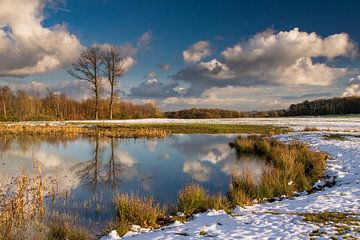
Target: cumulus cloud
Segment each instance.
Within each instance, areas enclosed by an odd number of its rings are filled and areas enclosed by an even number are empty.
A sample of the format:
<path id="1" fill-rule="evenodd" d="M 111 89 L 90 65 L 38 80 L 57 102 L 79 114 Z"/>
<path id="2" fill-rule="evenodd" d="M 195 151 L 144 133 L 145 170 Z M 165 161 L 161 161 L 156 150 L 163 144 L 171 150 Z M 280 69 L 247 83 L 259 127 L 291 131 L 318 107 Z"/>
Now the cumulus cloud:
<path id="1" fill-rule="evenodd" d="M 171 66 L 169 64 L 159 63 L 157 65 L 160 69 L 165 71 L 170 69 Z"/>
<path id="2" fill-rule="evenodd" d="M 246 41 L 237 44 L 222 51 L 221 55 L 221 59 L 214 59 L 210 61 L 201 62 L 202 57 L 208 55 L 205 50 L 201 51 L 198 55 L 196 51 L 189 51 L 186 55 L 188 62 L 197 62 L 197 64 L 189 66 L 179 71 L 171 77 L 175 80 L 187 82 L 191 84 L 189 95 L 199 95 L 205 90 L 212 87 L 241 86 L 252 86 L 261 84 L 272 85 L 300 85 L 327 86 L 346 74 L 348 69 L 328 65 L 330 61 L 337 57 L 354 57 L 357 53 L 357 49 L 356 45 L 346 33 L 334 34 L 326 37 L 322 37 L 314 33 L 301 32 L 297 27 L 289 31 L 284 31 L 276 32 L 268 30 L 257 34 Z M 191 49 L 201 48 L 195 43 Z M 207 45 L 204 43 L 199 45 L 207 49 Z M 325 61 L 320 61 L 323 57 Z"/>
<path id="3" fill-rule="evenodd" d="M 58 68 L 70 63 L 77 58 L 82 48 L 81 44 L 76 36 L 69 33 L 65 26 L 61 24 L 50 27 L 44 27 L 42 23 L 44 19 L 44 1 L 38 0 L 31 1 L 23 0 L 2 0 L 0 3 L 0 75 L 5 76 L 26 76 L 32 74 L 44 73 Z"/>
<path id="4" fill-rule="evenodd" d="M 346 88 L 342 95 L 343 97 L 356 96 L 360 96 L 360 84 L 352 84 Z"/>
<path id="5" fill-rule="evenodd" d="M 244 111 L 278 109 L 286 109 L 290 104 L 300 102 L 307 99 L 315 99 L 320 97 L 329 96 L 329 93 L 323 91 L 323 87 L 305 86 L 294 88 L 290 88 L 287 86 L 271 86 L 261 85 L 263 86 L 250 87 L 238 86 L 214 87 L 207 89 L 198 96 L 175 96 L 162 99 L 158 104 L 160 105 L 162 109 L 167 109 L 171 110 L 178 109 L 190 108 L 194 107 L 201 108 L 207 107 L 232 109 L 242 111 Z M 336 88 L 328 87 L 326 91 L 335 91 Z M 258 99 L 260 95 L 262 99 Z"/>
<path id="6" fill-rule="evenodd" d="M 139 38 L 137 44 L 138 48 L 143 49 L 148 49 L 150 43 L 152 39 L 153 35 L 151 31 L 146 31 L 148 32 L 144 32 Z"/>
<path id="7" fill-rule="evenodd" d="M 210 177 L 211 171 L 212 173 L 211 168 L 203 165 L 200 162 L 196 161 L 185 161 L 183 167 L 183 172 L 184 172 L 188 174 L 194 179 L 200 182 L 208 182 Z"/>
<path id="8" fill-rule="evenodd" d="M 153 79 L 157 77 L 157 73 L 155 71 L 151 71 L 149 72 L 143 77 L 149 79 Z"/>
<path id="9" fill-rule="evenodd" d="M 351 78 L 349 82 L 349 84 L 346 88 L 344 92 L 342 93 L 342 97 L 356 96 L 360 96 L 360 75 L 355 78 Z"/>
<path id="10" fill-rule="evenodd" d="M 178 83 L 174 82 L 168 83 L 166 84 L 157 80 L 158 79 L 150 79 L 143 82 L 142 82 L 137 86 L 130 89 L 130 92 L 132 96 L 144 98 L 148 97 L 149 98 L 162 98 L 174 96 L 178 96 L 179 92 L 177 91 Z"/>
<path id="11" fill-rule="evenodd" d="M 200 41 L 190 46 L 187 50 L 183 51 L 183 58 L 185 62 L 190 63 L 195 63 L 200 61 L 204 58 L 211 55 L 212 53 L 211 46 L 210 48 L 210 43 L 207 41 Z"/>

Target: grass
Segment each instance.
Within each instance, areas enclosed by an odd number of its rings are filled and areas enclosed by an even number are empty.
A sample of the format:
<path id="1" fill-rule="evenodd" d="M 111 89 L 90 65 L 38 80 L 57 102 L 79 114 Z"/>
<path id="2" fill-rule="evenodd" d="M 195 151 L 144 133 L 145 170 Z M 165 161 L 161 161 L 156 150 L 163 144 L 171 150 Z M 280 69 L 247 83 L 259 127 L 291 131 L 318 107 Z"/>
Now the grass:
<path id="1" fill-rule="evenodd" d="M 326 226 L 331 227 L 338 236 L 345 235 L 351 231 L 356 232 L 360 232 L 360 218 L 358 214 L 347 213 L 335 212 L 321 212 L 317 213 L 300 213 L 297 215 L 303 216 L 305 221 L 316 224 L 320 226 Z M 309 234 L 312 236 L 321 236 L 322 232 L 318 229 Z M 334 236 L 334 240 L 338 238 Z"/>
<path id="2" fill-rule="evenodd" d="M 154 229 L 160 226 L 159 222 L 164 218 L 165 214 L 165 210 L 160 205 L 156 203 L 152 197 L 142 197 L 137 194 L 121 194 L 116 197 L 115 201 L 117 220 L 118 218 L 116 229 L 118 234 L 122 235 L 129 231 L 132 225 L 138 225 L 141 227 Z"/>
<path id="3" fill-rule="evenodd" d="M 325 153 L 313 151 L 305 144 L 294 142 L 290 144 L 286 144 L 276 140 L 259 136 L 254 135 L 247 137 L 239 137 L 229 145 L 236 149 L 238 154 L 255 154 L 268 163 L 269 169 L 264 171 L 259 182 L 254 182 L 254 178 L 249 173 L 239 177 L 232 177 L 231 183 L 229 187 L 228 196 L 231 202 L 238 205 L 249 205 L 254 199 L 259 201 L 286 196 L 291 196 L 296 192 L 310 190 L 315 182 L 323 176 L 327 156 Z"/>
<path id="4" fill-rule="evenodd" d="M 194 133 L 199 134 L 217 134 L 224 133 L 222 134 L 229 133 L 256 133 L 270 135 L 278 134 L 283 133 L 288 131 L 288 129 L 284 128 L 262 125 L 264 126 L 252 125 L 226 124 L 201 124 L 195 123 L 197 124 L 190 123 L 186 124 L 176 123 L 172 123 L 170 124 L 135 124 L 123 125 L 117 126 L 121 128 L 136 129 L 150 128 L 155 129 L 164 130 L 174 134 L 178 133 L 185 134 L 187 133 L 190 134 Z M 116 128 L 115 126 L 112 128 Z"/>
<path id="5" fill-rule="evenodd" d="M 115 124 L 104 124 L 90 123 L 85 125 L 81 124 L 73 124 L 69 123 L 65 125 L 49 125 L 45 124 L 41 125 L 7 124 L 0 124 L 0 133 L 3 135 L 27 135 L 32 136 L 51 135 L 59 137 L 91 136 L 113 137 L 120 138 L 163 138 L 175 133 L 190 134 L 201 134 L 252 133 L 257 133 L 261 134 L 272 135 L 286 132 L 289 129 L 270 126 L 242 125 L 218 124 L 126 124 L 119 125 Z"/>
<path id="6" fill-rule="evenodd" d="M 91 239 L 91 237 L 75 225 L 70 223 L 70 219 L 60 218 L 54 218 L 55 212 L 48 211 L 45 205 L 44 198 L 46 196 L 45 189 L 40 169 L 36 175 L 31 178 L 24 170 L 20 169 L 20 175 L 13 181 L 5 181 L 1 178 L 0 185 L 0 239 L 4 240 L 21 239 L 39 239 L 64 240 L 62 239 L 74 240 Z M 48 195 L 57 195 L 53 192 Z"/>
<path id="7" fill-rule="evenodd" d="M 306 127 L 302 130 L 305 132 L 319 131 L 320 130 L 315 127 Z"/>
<path id="8" fill-rule="evenodd" d="M 71 221 L 64 219 L 60 219 L 62 220 L 55 221 L 50 224 L 48 228 L 48 231 L 45 238 L 48 240 L 65 240 L 63 239 L 70 240 L 86 240 L 91 239 L 91 236 L 84 230 L 80 228 L 75 227 L 71 225 Z"/>
<path id="9" fill-rule="evenodd" d="M 328 134 L 330 135 L 326 135 L 322 138 L 325 140 L 332 140 L 345 141 L 346 139 L 346 137 L 344 135 L 340 134 Z"/>
<path id="10" fill-rule="evenodd" d="M 208 209 L 223 210 L 228 211 L 226 212 L 231 212 L 231 205 L 227 198 L 221 194 L 209 195 L 204 188 L 197 184 L 188 184 L 180 191 L 178 196 L 177 203 L 177 211 L 186 214 L 188 217 L 196 213 L 203 212 L 207 211 Z"/>
<path id="11" fill-rule="evenodd" d="M 169 136 L 170 132 L 166 130 L 162 129 L 148 128 L 144 128 L 110 127 L 84 126 L 74 125 L 54 126 L 46 125 L 42 126 L 38 125 L 30 126 L 32 125 L 14 125 L 0 124 L 0 133 L 3 135 L 19 135 L 38 136 L 53 135 L 51 136 L 64 137 L 87 136 L 114 137 L 119 138 L 163 138 Z"/>

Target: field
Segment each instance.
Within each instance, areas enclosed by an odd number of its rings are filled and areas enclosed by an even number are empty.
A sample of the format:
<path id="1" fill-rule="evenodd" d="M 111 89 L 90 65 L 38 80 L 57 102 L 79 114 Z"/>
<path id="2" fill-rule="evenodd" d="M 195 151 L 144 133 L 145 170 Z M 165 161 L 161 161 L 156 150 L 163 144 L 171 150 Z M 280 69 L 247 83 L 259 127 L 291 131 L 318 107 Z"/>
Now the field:
<path id="1" fill-rule="evenodd" d="M 136 137 L 145 138 L 166 138 L 172 134 L 212 134 L 227 133 L 238 134 L 249 133 L 264 134 L 282 142 L 288 143 L 299 141 L 308 145 L 311 149 L 328 153 L 330 157 L 326 164 L 325 176 L 315 184 L 311 190 L 293 193 L 291 198 L 280 196 L 274 199 L 258 199 L 246 205 L 238 206 L 229 210 L 227 205 L 225 210 L 209 210 L 203 213 L 196 213 L 190 218 L 185 218 L 180 213 L 177 220 L 171 224 L 154 230 L 136 225 L 126 227 L 124 236 L 120 238 L 115 230 L 100 238 L 103 240 L 134 239 L 181 239 L 209 237 L 220 239 L 253 239 L 266 238 L 307 239 L 311 237 L 316 238 L 346 238 L 355 239 L 360 237 L 360 174 L 360 119 L 355 117 L 351 118 L 340 117 L 332 118 L 312 118 L 274 118 L 252 119 L 204 119 L 200 120 L 164 119 L 157 119 L 102 121 L 41 122 L 30 122 L 2 124 L 3 133 L 20 135 L 25 134 L 45 136 L 49 134 L 64 134 L 70 137 L 74 135 L 88 135 L 93 138 L 97 136 L 116 138 L 132 138 Z M 143 203 L 151 210 L 153 203 L 149 199 L 137 200 L 140 210 Z M 126 202 L 132 208 L 127 197 L 123 196 L 121 202 Z M 156 211 L 151 214 L 163 214 L 161 209 L 157 207 Z M 220 209 L 222 198 L 219 201 L 215 208 Z M 152 130 L 144 133 L 144 129 Z"/>

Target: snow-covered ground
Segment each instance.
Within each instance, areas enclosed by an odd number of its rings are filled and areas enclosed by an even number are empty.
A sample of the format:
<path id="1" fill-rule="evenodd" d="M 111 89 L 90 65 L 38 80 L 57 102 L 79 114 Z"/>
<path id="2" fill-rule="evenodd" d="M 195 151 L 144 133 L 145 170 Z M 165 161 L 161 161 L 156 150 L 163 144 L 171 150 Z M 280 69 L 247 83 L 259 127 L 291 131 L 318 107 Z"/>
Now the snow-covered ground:
<path id="1" fill-rule="evenodd" d="M 198 214 L 191 220 L 183 224 L 178 222 L 158 230 L 150 231 L 134 226 L 134 231 L 130 232 L 122 238 L 118 237 L 115 231 L 100 240 L 133 239 L 193 239 L 207 237 L 212 237 L 218 239 L 308 239 L 313 234 L 315 238 L 326 239 L 333 237 L 341 239 L 346 236 L 355 239 L 360 239 L 360 228 L 359 221 L 343 231 L 342 236 L 336 235 L 338 233 L 336 224 L 322 224 L 306 222 L 301 214 L 305 213 L 336 212 L 355 214 L 355 218 L 360 218 L 360 118 L 277 118 L 275 119 L 247 119 L 231 120 L 231 123 L 269 124 L 281 126 L 289 126 L 301 131 L 304 127 L 314 127 L 328 131 L 326 132 L 294 132 L 278 136 L 281 140 L 288 141 L 297 139 L 310 144 L 314 149 L 318 149 L 329 153 L 332 158 L 327 165 L 327 176 L 337 179 L 335 186 L 310 194 L 303 193 L 292 199 L 287 199 L 270 203 L 258 204 L 245 208 L 237 207 L 230 216 L 222 211 L 211 211 L 202 214 Z M 338 131 L 353 132 L 344 140 L 326 140 L 322 137 L 328 133 L 329 129 Z M 228 120 L 219 120 L 222 124 Z"/>
<path id="2" fill-rule="evenodd" d="M 82 121 L 43 121 L 29 122 L 11 123 L 13 124 L 36 125 L 42 125 L 46 124 L 53 125 L 63 125 L 69 123 L 88 124 L 86 123 L 109 124 L 155 124 L 178 123 L 200 123 L 223 124 L 240 124 L 263 125 L 268 125 L 290 127 L 296 131 L 300 131 L 307 127 L 310 128 L 316 128 L 320 130 L 335 131 L 360 132 L 360 117 L 350 116 L 346 117 L 300 117 L 278 118 L 242 118 L 220 119 L 167 119 L 163 118 L 157 119 L 143 119 L 121 120 L 104 120 Z"/>

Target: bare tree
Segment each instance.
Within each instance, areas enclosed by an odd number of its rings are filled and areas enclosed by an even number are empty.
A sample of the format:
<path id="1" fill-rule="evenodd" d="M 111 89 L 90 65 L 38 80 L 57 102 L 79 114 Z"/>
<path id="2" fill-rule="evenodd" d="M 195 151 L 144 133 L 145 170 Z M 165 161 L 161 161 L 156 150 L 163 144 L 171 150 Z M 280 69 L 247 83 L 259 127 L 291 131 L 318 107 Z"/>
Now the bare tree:
<path id="1" fill-rule="evenodd" d="M 100 92 L 103 85 L 101 75 L 101 67 L 104 61 L 102 52 L 100 47 L 96 45 L 92 45 L 92 46 L 84 50 L 81 54 L 77 62 L 73 63 L 68 71 L 69 74 L 78 79 L 88 82 L 90 87 L 90 91 L 94 94 L 95 98 L 95 119 L 99 119 L 99 106 Z"/>
<path id="2" fill-rule="evenodd" d="M 113 119 L 113 104 L 115 95 L 114 91 L 116 86 L 118 85 L 118 81 L 121 76 L 125 73 L 125 69 L 124 65 L 125 63 L 124 58 L 121 54 L 120 49 L 115 46 L 111 45 L 104 50 L 104 61 L 105 67 L 104 74 L 107 78 L 109 82 L 111 90 L 110 92 L 109 113 L 109 119 Z"/>

